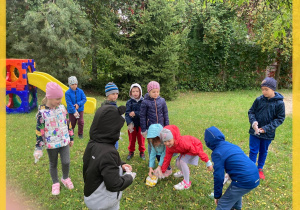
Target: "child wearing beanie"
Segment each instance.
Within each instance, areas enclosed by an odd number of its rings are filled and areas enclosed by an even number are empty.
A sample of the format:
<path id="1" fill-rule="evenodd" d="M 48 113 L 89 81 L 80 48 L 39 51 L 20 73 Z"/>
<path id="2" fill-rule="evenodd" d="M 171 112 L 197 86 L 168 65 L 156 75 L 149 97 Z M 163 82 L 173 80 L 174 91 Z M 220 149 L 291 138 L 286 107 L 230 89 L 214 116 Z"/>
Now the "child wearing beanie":
<path id="1" fill-rule="evenodd" d="M 101 106 L 108 105 L 112 105 L 116 107 L 118 107 L 117 105 L 117 101 L 119 93 L 119 90 L 116 84 L 112 82 L 110 82 L 106 84 L 105 88 L 105 92 L 106 98 L 102 104 L 101 105 Z M 115 145 L 116 149 L 118 149 L 118 140 Z"/>
<path id="2" fill-rule="evenodd" d="M 70 119 L 73 131 L 75 131 L 74 130 L 78 121 L 78 136 L 81 140 L 83 137 L 83 133 L 84 121 L 83 117 L 84 111 L 84 104 L 85 104 L 87 100 L 85 95 L 82 89 L 78 88 L 78 81 L 76 77 L 72 76 L 68 78 L 69 89 L 66 91 L 65 96 L 66 101 L 67 105 L 67 109 L 69 114 L 69 119 Z"/>
<path id="3" fill-rule="evenodd" d="M 52 189 L 52 194 L 57 196 L 60 192 L 60 185 L 58 175 L 57 167 L 58 157 L 58 152 L 60 155 L 62 167 L 62 176 L 61 181 L 67 189 L 73 189 L 74 187 L 72 182 L 69 177 L 70 155 L 70 148 L 73 144 L 73 130 L 68 118 L 68 113 L 64 106 L 60 104 L 63 96 L 63 90 L 57 83 L 53 82 L 49 82 L 46 86 L 46 96 L 42 102 L 43 104 L 39 106 L 37 115 L 36 116 L 37 121 L 36 132 L 36 147 L 34 153 L 35 161 L 36 163 L 43 154 L 42 149 L 44 146 L 47 150 L 49 159 L 50 173 L 53 182 Z"/>
<path id="4" fill-rule="evenodd" d="M 142 135 L 141 133 L 140 120 L 140 110 L 141 104 L 143 100 L 142 93 L 142 89 L 140 85 L 136 83 L 135 83 L 131 85 L 129 92 L 130 99 L 127 101 L 126 106 L 125 119 L 128 126 L 128 130 L 129 144 L 128 148 L 129 152 L 128 157 L 127 155 L 127 160 L 129 160 L 134 156 L 136 139 L 138 140 L 140 156 L 141 160 L 145 160 L 145 155 L 144 153 L 146 149 L 145 148 L 145 139 Z"/>
<path id="5" fill-rule="evenodd" d="M 249 144 L 250 150 L 249 154 L 249 158 L 256 164 L 256 160 L 259 151 L 258 163 L 258 167 L 260 179 L 265 179 L 263 169 L 268 152 L 268 148 L 270 144 L 275 137 L 275 132 L 277 127 L 282 124 L 285 119 L 285 106 L 283 101 L 283 97 L 280 93 L 276 92 L 276 87 L 277 83 L 276 80 L 270 77 L 266 77 L 261 83 L 261 87 L 262 95 L 256 98 L 253 104 L 249 110 L 248 115 L 250 124 L 249 135 L 250 133 Z"/>
<path id="6" fill-rule="evenodd" d="M 181 170 L 173 174 L 175 178 L 184 177 L 183 181 L 182 181 L 173 187 L 177 190 L 189 189 L 191 185 L 191 181 L 189 179 L 190 172 L 189 169 L 188 164 L 194 165 L 198 166 L 199 156 L 204 163 L 205 161 L 208 171 L 212 171 L 213 169 L 211 161 L 209 159 L 207 154 L 203 151 L 203 147 L 201 141 L 195 137 L 187 135 L 181 136 L 178 127 L 174 125 L 169 125 L 164 127 L 160 134 L 160 138 L 164 143 L 166 147 L 166 153 L 163 164 L 161 168 L 162 173 L 165 173 L 170 163 L 172 157 L 174 153 L 181 153 L 176 160 L 176 166 Z"/>
<path id="7" fill-rule="evenodd" d="M 152 81 L 148 83 L 147 88 L 148 93 L 145 94 L 144 99 L 144 100 L 141 105 L 140 114 L 140 123 L 142 134 L 146 139 L 148 127 L 152 124 L 161 124 L 164 128 L 164 126 L 169 125 L 168 109 L 164 98 L 160 97 L 160 87 L 159 83 L 155 81 Z M 148 144 L 148 151 L 150 157 L 151 148 Z"/>

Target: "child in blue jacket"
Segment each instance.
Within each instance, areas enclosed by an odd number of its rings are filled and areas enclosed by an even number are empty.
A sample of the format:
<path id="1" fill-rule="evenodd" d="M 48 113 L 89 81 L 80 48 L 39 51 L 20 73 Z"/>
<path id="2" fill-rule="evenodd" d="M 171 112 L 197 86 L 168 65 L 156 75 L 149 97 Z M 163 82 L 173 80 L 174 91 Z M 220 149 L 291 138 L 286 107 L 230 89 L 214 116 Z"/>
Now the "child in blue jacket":
<path id="1" fill-rule="evenodd" d="M 148 174 L 151 178 L 153 174 L 157 176 L 158 178 L 162 178 L 167 177 L 172 174 L 172 169 L 169 165 L 165 173 L 161 173 L 161 168 L 163 164 L 165 155 L 166 153 L 166 147 L 160 137 L 160 133 L 163 129 L 162 125 L 158 124 L 151 124 L 149 128 L 147 133 L 147 137 L 149 144 L 149 146 L 151 151 L 149 159 L 149 172 Z M 155 166 L 155 159 L 159 160 L 158 161 L 158 165 L 156 169 L 154 171 L 153 169 Z"/>
<path id="2" fill-rule="evenodd" d="M 260 181 L 259 176 L 258 170 L 256 166 L 246 155 L 241 148 L 236 145 L 230 143 L 225 141 L 225 137 L 223 133 L 217 128 L 213 126 L 205 130 L 205 135 L 204 139 L 207 147 L 212 150 L 211 158 L 214 164 L 213 169 L 214 167 L 214 194 L 215 202 L 217 206 L 216 210 L 225 209 L 235 209 L 239 210 L 242 209 L 242 196 L 246 194 L 258 186 Z M 232 181 L 226 192 L 222 195 L 223 184 L 224 180 L 224 171 L 229 175 Z"/>
<path id="3" fill-rule="evenodd" d="M 140 85 L 136 83 L 135 83 L 130 86 L 129 96 L 132 98 L 127 101 L 126 106 L 125 118 L 128 128 L 129 145 L 128 147 L 129 153 L 126 160 L 130 160 L 134 155 L 136 138 L 138 140 L 140 155 L 140 159 L 141 157 L 144 161 L 145 159 L 145 155 L 144 153 L 146 149 L 145 146 L 145 139 L 142 135 L 141 133 L 140 120 L 140 110 L 141 104 L 143 100 L 142 93 L 142 89 Z"/>
<path id="4" fill-rule="evenodd" d="M 140 123 L 142 134 L 146 139 L 147 134 L 147 130 L 151 124 L 155 124 L 160 123 L 163 127 L 169 125 L 168 109 L 167 108 L 166 102 L 164 98 L 160 97 L 160 87 L 159 83 L 155 81 L 152 81 L 148 83 L 147 88 L 148 93 L 145 94 L 144 99 L 141 105 L 140 116 Z M 150 147 L 148 144 L 148 152 L 150 156 L 151 149 L 150 151 Z"/>
<path id="5" fill-rule="evenodd" d="M 249 158 L 256 164 L 257 155 L 259 151 L 258 166 L 259 174 L 261 179 L 265 179 L 265 176 L 263 172 L 263 169 L 268 152 L 268 148 L 270 144 L 275 137 L 275 132 L 277 127 L 282 124 L 285 119 L 285 106 L 283 101 L 283 97 L 279 92 L 275 92 L 277 83 L 275 79 L 268 77 L 262 81 L 261 85 L 262 95 L 256 98 L 251 108 L 249 109 L 248 114 L 250 125 L 249 134 L 250 132 L 249 144 L 250 150 L 249 154 Z"/>
<path id="6" fill-rule="evenodd" d="M 67 105 L 67 110 L 69 114 L 69 118 L 72 126 L 73 131 L 74 130 L 77 122 L 78 122 L 78 136 L 81 140 L 83 137 L 83 133 L 84 121 L 83 117 L 84 113 L 84 104 L 85 104 L 87 100 L 85 95 L 82 89 L 78 88 L 78 81 L 76 77 L 72 76 L 68 78 L 69 89 L 65 92 L 65 97 Z"/>

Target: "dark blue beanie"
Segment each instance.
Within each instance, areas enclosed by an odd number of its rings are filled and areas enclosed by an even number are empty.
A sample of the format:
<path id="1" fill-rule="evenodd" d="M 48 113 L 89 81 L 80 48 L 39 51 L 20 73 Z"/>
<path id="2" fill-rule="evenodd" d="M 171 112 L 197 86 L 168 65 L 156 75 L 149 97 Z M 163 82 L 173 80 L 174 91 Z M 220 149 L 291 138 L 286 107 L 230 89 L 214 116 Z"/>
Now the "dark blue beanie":
<path id="1" fill-rule="evenodd" d="M 106 84 L 105 88 L 105 92 L 106 96 L 107 96 L 113 93 L 119 93 L 118 87 L 112 82 L 108 82 L 110 83 Z"/>
<path id="2" fill-rule="evenodd" d="M 261 86 L 262 87 L 267 87 L 275 91 L 276 90 L 277 82 L 274 78 L 268 77 L 267 77 L 262 81 Z"/>

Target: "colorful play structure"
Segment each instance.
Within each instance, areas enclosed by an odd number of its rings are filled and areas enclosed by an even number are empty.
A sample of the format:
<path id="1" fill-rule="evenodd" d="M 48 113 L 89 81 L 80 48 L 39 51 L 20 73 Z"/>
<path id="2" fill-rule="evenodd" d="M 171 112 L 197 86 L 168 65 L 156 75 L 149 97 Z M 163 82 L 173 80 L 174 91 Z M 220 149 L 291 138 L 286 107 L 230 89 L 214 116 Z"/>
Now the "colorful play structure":
<path id="1" fill-rule="evenodd" d="M 41 72 L 36 71 L 35 67 L 35 63 L 33 59 L 6 59 L 6 93 L 8 102 L 6 108 L 6 114 L 15 113 L 28 113 L 37 107 L 37 88 L 41 89 L 42 91 L 46 91 L 46 84 L 49 82 L 55 82 L 60 85 L 65 93 L 69 88 L 58 80 L 47 73 Z M 87 101 L 85 104 L 85 113 L 94 113 L 96 109 L 96 98 L 87 97 Z M 65 96 L 62 99 L 62 104 L 66 105 Z"/>

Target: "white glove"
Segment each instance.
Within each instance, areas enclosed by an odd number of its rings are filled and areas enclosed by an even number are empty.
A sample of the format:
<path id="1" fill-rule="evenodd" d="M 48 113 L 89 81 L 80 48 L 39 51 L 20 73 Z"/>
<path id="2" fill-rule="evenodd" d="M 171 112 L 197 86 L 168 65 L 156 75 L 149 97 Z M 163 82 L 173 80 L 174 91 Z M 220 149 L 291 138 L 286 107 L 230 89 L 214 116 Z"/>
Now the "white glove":
<path id="1" fill-rule="evenodd" d="M 77 118 L 77 120 L 80 116 L 77 110 L 74 114 L 75 118 Z"/>
<path id="2" fill-rule="evenodd" d="M 146 140 L 147 136 L 147 129 L 145 132 L 141 132 L 142 135 Z"/>
<path id="3" fill-rule="evenodd" d="M 128 174 L 132 176 L 133 180 L 135 179 L 136 175 L 136 173 L 134 172 L 127 172 L 124 174 Z"/>
<path id="4" fill-rule="evenodd" d="M 258 123 L 256 120 L 254 123 L 253 121 L 252 127 L 254 130 L 256 135 L 260 135 L 260 133 L 258 127 Z"/>
<path id="5" fill-rule="evenodd" d="M 164 178 L 163 174 L 160 168 L 156 168 L 154 171 L 154 175 L 158 178 L 160 179 Z"/>
<path id="6" fill-rule="evenodd" d="M 134 123 L 132 121 L 128 126 L 128 130 L 131 134 L 134 130 Z"/>
<path id="7" fill-rule="evenodd" d="M 224 179 L 223 186 L 227 181 L 231 180 L 231 179 L 228 173 L 226 173 L 224 177 Z"/>
<path id="8" fill-rule="evenodd" d="M 33 155 L 35 159 L 35 163 L 37 163 L 39 160 L 43 155 L 43 154 L 42 150 L 37 149 L 36 148 L 33 154 Z"/>

